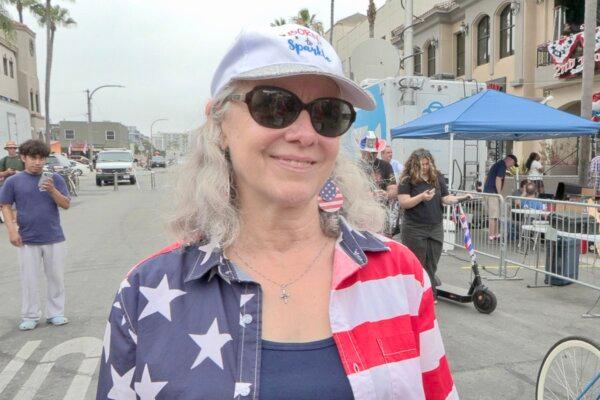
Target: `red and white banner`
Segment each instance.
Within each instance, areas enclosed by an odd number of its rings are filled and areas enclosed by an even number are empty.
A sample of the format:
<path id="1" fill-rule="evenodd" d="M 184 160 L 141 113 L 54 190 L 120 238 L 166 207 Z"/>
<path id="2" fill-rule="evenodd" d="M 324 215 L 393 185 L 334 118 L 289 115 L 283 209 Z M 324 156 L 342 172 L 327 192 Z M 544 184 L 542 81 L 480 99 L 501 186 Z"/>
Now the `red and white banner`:
<path id="1" fill-rule="evenodd" d="M 555 68 L 555 77 L 567 78 L 582 73 L 583 69 L 583 57 L 572 57 L 576 49 L 584 45 L 584 31 L 564 37 L 556 41 L 551 42 L 547 44 L 547 50 L 550 55 Z M 595 43 L 595 62 L 600 62 L 600 53 L 598 53 L 600 49 L 600 27 L 596 28 Z"/>

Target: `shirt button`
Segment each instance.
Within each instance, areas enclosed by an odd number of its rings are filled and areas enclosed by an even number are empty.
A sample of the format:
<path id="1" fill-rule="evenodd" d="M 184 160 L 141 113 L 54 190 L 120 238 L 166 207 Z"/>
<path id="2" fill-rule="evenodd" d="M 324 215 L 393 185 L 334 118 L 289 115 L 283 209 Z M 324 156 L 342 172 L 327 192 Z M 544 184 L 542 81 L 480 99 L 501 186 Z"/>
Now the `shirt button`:
<path id="1" fill-rule="evenodd" d="M 242 316 L 242 322 L 245 324 L 250 324 L 253 320 L 253 319 L 252 315 L 248 314 L 246 314 Z"/>

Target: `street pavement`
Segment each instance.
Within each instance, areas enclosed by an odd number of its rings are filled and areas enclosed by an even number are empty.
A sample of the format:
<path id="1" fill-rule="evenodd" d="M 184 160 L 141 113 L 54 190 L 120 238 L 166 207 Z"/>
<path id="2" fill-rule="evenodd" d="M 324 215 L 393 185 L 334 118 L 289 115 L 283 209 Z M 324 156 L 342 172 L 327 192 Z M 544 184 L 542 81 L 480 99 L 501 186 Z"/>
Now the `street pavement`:
<path id="1" fill-rule="evenodd" d="M 67 314 L 71 323 L 62 327 L 51 327 L 42 322 L 34 331 L 21 333 L 18 329 L 20 302 L 19 276 L 16 249 L 9 244 L 5 227 L 0 225 L 0 348 L 0 399 L 94 399 L 105 323 L 118 285 L 131 267 L 150 254 L 172 242 L 166 228 L 166 220 L 172 204 L 169 200 L 175 174 L 170 170 L 157 170 L 157 190 L 151 190 L 148 172 L 138 172 L 139 186 L 121 185 L 117 192 L 111 187 L 96 187 L 92 173 L 82 179 L 80 196 L 72 199 L 72 207 L 61 215 L 69 251 L 65 275 L 67 295 Z M 437 314 L 448 357 L 461 398 L 470 400 L 501 399 L 533 399 L 537 371 L 548 348 L 557 340 L 567 335 L 579 335 L 600 339 L 600 319 L 584 319 L 580 315 L 590 308 L 600 293 L 577 285 L 547 288 L 530 289 L 525 286 L 533 281 L 533 274 L 521 269 L 517 276 L 524 280 L 486 281 L 498 298 L 498 308 L 491 316 L 478 313 L 471 304 L 461 305 L 439 300 Z M 451 255 L 442 255 L 440 275 L 444 282 L 466 287 L 470 276 L 465 252 L 458 249 Z M 491 272 L 495 272 L 493 260 L 481 258 L 480 262 Z M 484 271 L 483 276 L 492 277 L 491 273 Z M 600 282 L 600 267 L 596 275 Z M 44 286 L 41 279 L 42 299 Z"/>

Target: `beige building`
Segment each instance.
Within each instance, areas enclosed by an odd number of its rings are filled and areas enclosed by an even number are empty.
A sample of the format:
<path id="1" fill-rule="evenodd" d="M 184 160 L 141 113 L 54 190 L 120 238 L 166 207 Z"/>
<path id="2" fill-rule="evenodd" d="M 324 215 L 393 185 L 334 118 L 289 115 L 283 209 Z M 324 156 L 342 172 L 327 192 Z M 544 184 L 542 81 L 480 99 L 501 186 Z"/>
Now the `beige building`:
<path id="1" fill-rule="evenodd" d="M 548 44 L 563 37 L 568 31 L 576 33 L 583 21 L 584 1 L 560 0 L 457 0 L 441 2 L 414 0 L 415 15 L 413 40 L 415 59 L 415 73 L 427 76 L 443 74 L 453 78 L 486 82 L 489 88 L 540 101 L 545 98 L 548 105 L 576 114 L 580 114 L 581 73 L 569 73 L 577 70 L 582 48 L 576 49 L 571 57 L 565 60 L 562 67 L 552 63 L 552 58 L 548 53 Z M 575 173 L 577 139 L 559 139 L 514 143 L 513 152 L 522 160 L 532 151 L 539 151 L 547 164 L 553 164 L 565 157 L 568 167 L 562 167 L 560 173 Z M 378 12 L 375 24 L 375 38 L 389 39 L 403 54 L 404 50 L 402 32 L 404 28 L 404 18 L 395 1 L 388 1 Z M 343 20 L 334 25 L 334 45 L 347 63 L 352 49 L 368 38 L 368 23 L 366 17 L 351 30 L 347 28 L 348 22 Z M 600 92 L 600 77 L 596 77 L 595 91 Z M 500 152 L 503 143 L 492 143 Z M 340 34 L 336 36 L 338 25 Z M 353 16 L 353 21 L 359 20 Z"/>
<path id="2" fill-rule="evenodd" d="M 188 151 L 190 139 L 190 132 L 179 132 L 175 133 L 171 132 L 160 132 L 152 135 L 152 143 L 155 148 L 161 151 L 166 151 L 170 153 L 184 154 Z"/>
<path id="3" fill-rule="evenodd" d="M 52 131 L 53 140 L 60 140 L 62 152 L 67 152 L 70 144 L 73 151 L 80 152 L 85 147 L 93 146 L 94 150 L 98 151 L 102 149 L 119 148 L 130 148 L 129 141 L 129 128 L 120 123 L 107 121 L 100 122 L 70 121 L 60 121 L 57 128 Z"/>
<path id="4" fill-rule="evenodd" d="M 37 133 L 44 130 L 45 120 L 41 113 L 41 108 L 37 70 L 37 57 L 35 43 L 35 33 L 24 24 L 13 21 L 14 30 L 9 34 L 0 33 L 0 57 L 2 61 L 0 68 L 0 98 L 5 101 L 18 104 L 29 110 L 32 130 L 31 135 L 37 138 Z"/>
<path id="5" fill-rule="evenodd" d="M 350 76 L 351 59 L 352 53 L 357 46 L 369 38 L 369 24 L 366 15 L 365 15 L 358 13 L 335 22 L 333 29 L 333 45 L 342 61 L 346 75 Z M 405 22 L 405 15 L 401 0 L 388 0 L 377 10 L 374 28 L 374 37 L 390 40 L 392 36 L 392 31 Z M 435 4 L 442 2 L 439 0 L 414 0 L 413 13 L 418 15 L 428 10 Z M 329 30 L 323 36 L 329 40 Z M 364 2 L 365 10 L 365 14 L 367 10 L 368 2 Z"/>

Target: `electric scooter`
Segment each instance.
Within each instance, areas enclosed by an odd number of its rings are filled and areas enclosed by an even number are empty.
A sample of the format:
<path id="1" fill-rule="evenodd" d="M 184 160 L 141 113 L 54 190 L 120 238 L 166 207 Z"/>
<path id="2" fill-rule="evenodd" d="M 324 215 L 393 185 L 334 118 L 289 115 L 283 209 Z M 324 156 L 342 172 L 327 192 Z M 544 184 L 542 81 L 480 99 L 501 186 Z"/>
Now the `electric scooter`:
<path id="1" fill-rule="evenodd" d="M 481 313 L 490 314 L 494 311 L 497 305 L 497 299 L 493 292 L 483 284 L 479 271 L 474 247 L 472 242 L 466 214 L 465 214 L 461 204 L 466 199 L 458 202 L 453 209 L 453 219 L 460 224 L 464 235 L 464 241 L 465 247 L 469 254 L 471 259 L 471 267 L 473 279 L 469 288 L 465 293 L 464 289 L 443 283 L 437 287 L 437 294 L 438 298 L 442 298 L 461 303 L 468 303 L 473 302 L 474 307 Z"/>

